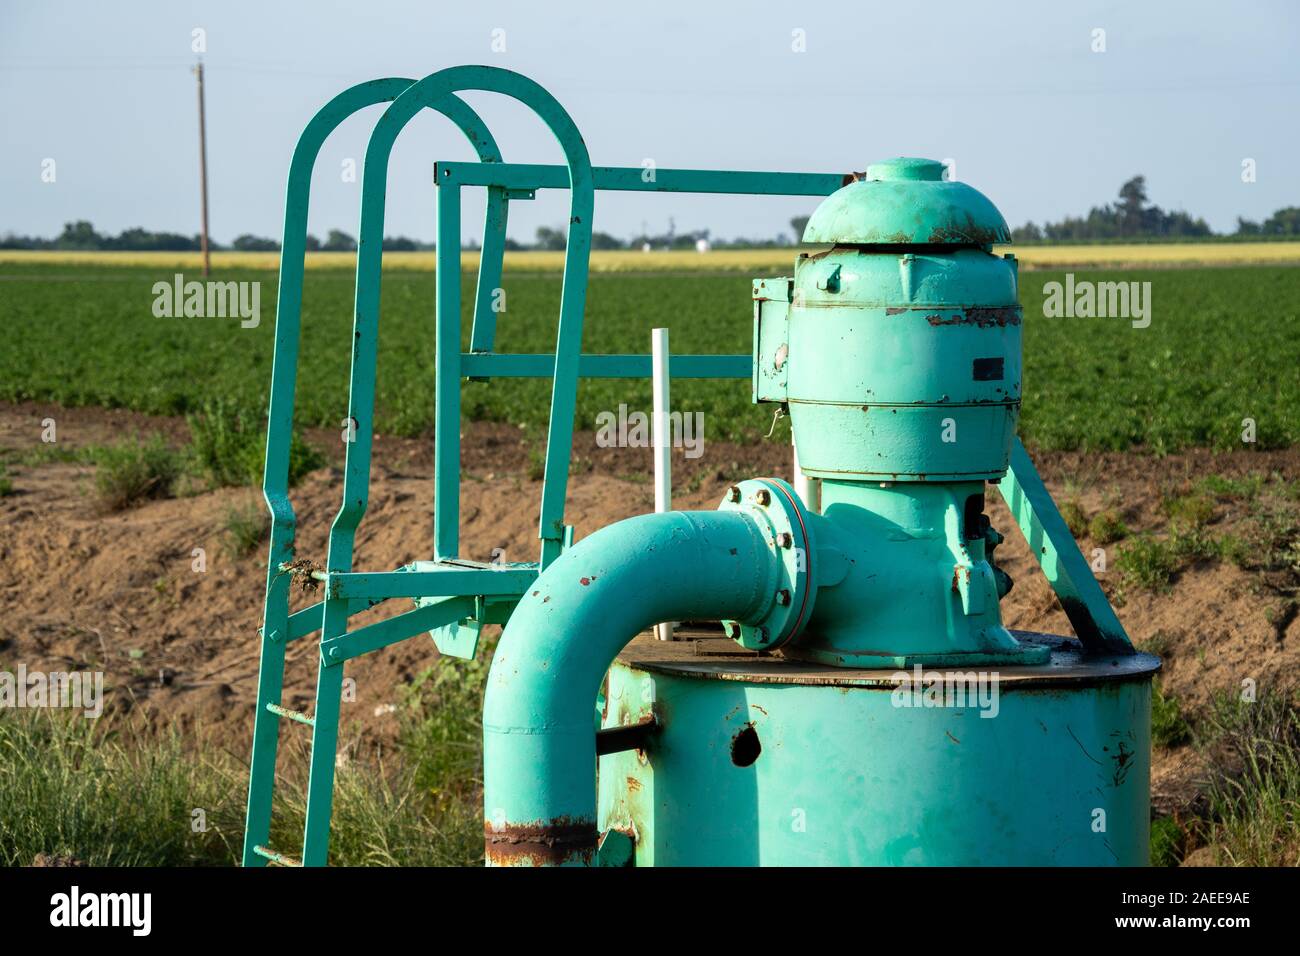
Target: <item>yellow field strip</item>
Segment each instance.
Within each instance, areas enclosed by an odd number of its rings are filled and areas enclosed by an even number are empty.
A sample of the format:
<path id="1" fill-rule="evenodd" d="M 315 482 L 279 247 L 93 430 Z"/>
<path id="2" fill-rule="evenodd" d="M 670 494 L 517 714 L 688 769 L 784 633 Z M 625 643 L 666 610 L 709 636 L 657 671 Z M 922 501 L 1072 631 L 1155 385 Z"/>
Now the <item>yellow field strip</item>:
<path id="1" fill-rule="evenodd" d="M 1002 247 L 998 250 L 1014 252 L 1026 268 L 1103 268 L 1229 265 L 1300 264 L 1300 241 L 1271 242 L 1069 245 Z M 596 251 L 591 256 L 591 270 L 598 272 L 687 271 L 789 271 L 798 249 L 762 249 L 758 250 L 719 250 L 703 253 L 687 250 L 641 252 L 626 250 Z M 146 266 L 194 271 L 202 264 L 199 252 L 95 252 L 0 250 L 0 265 L 8 263 L 102 266 Z M 269 269 L 278 268 L 278 252 L 214 252 L 211 257 L 214 268 Z M 563 265 L 564 252 L 520 251 L 506 253 L 506 268 L 527 271 L 559 271 Z M 389 252 L 384 255 L 385 268 L 433 271 L 435 264 L 434 252 Z M 351 269 L 356 259 L 353 253 L 319 252 L 307 254 L 308 269 Z M 463 253 L 463 268 L 477 269 L 478 252 Z"/>

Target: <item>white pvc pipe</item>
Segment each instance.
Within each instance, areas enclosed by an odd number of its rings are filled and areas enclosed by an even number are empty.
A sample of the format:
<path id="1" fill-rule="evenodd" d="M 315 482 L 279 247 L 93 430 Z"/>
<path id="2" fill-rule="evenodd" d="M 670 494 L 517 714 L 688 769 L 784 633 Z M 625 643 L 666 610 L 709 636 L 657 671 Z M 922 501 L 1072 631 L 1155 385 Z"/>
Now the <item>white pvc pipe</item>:
<path id="1" fill-rule="evenodd" d="M 669 348 L 669 330 L 665 328 L 652 329 L 652 440 L 654 452 L 654 476 L 655 512 L 665 512 L 671 510 L 671 457 L 672 437 L 670 433 Z"/>
<path id="2" fill-rule="evenodd" d="M 809 512 L 820 513 L 820 484 L 818 479 L 807 476 L 800 467 L 797 449 L 792 437 L 793 485 L 796 493 Z"/>
<path id="3" fill-rule="evenodd" d="M 655 512 L 660 513 L 672 510 L 671 479 L 671 455 L 672 441 L 669 412 L 670 408 L 669 373 L 669 330 L 665 328 L 652 329 L 652 439 L 654 462 L 654 482 Z M 673 622 L 656 624 L 655 633 L 657 640 L 673 640 Z"/>

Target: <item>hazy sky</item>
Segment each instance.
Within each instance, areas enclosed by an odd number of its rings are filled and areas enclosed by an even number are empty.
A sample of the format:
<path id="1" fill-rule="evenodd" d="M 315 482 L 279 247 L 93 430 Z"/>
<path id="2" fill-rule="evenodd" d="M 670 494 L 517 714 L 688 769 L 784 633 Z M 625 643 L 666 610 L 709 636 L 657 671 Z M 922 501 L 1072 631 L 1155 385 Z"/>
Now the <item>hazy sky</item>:
<path id="1" fill-rule="evenodd" d="M 896 154 L 956 159 L 957 175 L 993 198 L 1013 225 L 1074 214 L 1113 198 L 1122 180 L 1143 172 L 1153 202 L 1203 216 L 1219 231 L 1300 201 L 1300 3 L 1294 2 L 880 3 L 834 4 L 687 2 L 622 3 L 242 2 L 0 2 L 0 232 L 57 235 L 65 221 L 83 217 L 111 233 L 135 225 L 194 234 L 199 222 L 193 28 L 205 29 L 212 234 L 225 243 L 241 232 L 280 237 L 284 179 L 293 144 L 313 112 L 343 87 L 378 76 L 421 76 L 447 66 L 480 62 L 521 71 L 550 89 L 573 116 L 597 165 L 639 165 L 648 157 L 661 167 L 847 171 Z M 625 237 L 641 230 L 711 228 L 716 236 L 773 236 L 811 205 L 807 199 L 718 198 L 598 193 L 595 228 Z M 418 118 L 399 139 L 391 169 L 386 232 L 431 240 L 434 234 L 431 170 L 434 160 L 475 158 L 449 123 L 431 114 Z M 361 157 L 376 110 L 347 122 L 324 146 L 313 187 L 311 231 L 356 230 L 360 186 L 342 181 L 342 161 Z M 490 94 L 470 94 L 511 162 L 559 162 L 560 152 L 544 128 L 521 108 Z M 511 205 L 510 234 L 523 239 L 566 216 L 562 192 Z M 480 223 L 466 194 L 465 236 L 479 238 Z M 1257 182 L 1241 182 L 1244 158 L 1257 161 Z M 55 159 L 56 182 L 42 183 L 42 161 Z M 504 30 L 505 52 L 493 52 L 493 30 Z M 1105 30 L 1105 52 L 1092 52 L 1097 28 Z"/>

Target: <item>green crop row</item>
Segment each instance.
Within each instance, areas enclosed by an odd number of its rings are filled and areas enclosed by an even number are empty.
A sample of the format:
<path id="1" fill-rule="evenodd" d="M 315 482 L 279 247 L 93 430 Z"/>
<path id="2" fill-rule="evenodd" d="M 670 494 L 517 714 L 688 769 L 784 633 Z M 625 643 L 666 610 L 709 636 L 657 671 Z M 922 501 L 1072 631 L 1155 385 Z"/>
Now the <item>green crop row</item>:
<path id="1" fill-rule="evenodd" d="M 1253 419 L 1258 447 L 1285 447 L 1300 441 L 1300 329 L 1294 303 L 1300 300 L 1300 268 L 1254 267 L 1080 273 L 1078 279 L 1150 283 L 1151 324 L 1137 329 L 1125 318 L 1045 318 L 1042 287 L 1063 274 L 1028 272 L 1022 278 L 1025 365 L 1022 434 L 1031 444 L 1050 449 L 1241 447 L 1244 419 Z M 220 281 L 260 281 L 261 324 L 245 329 L 238 318 L 161 318 L 154 316 L 154 282 L 172 281 L 169 270 L 5 264 L 0 272 L 0 312 L 9 340 L 0 354 L 0 399 L 125 407 L 154 414 L 185 414 L 214 398 L 262 411 L 268 394 L 274 333 L 275 272 L 246 270 L 219 274 Z M 590 282 L 583 342 L 587 352 L 648 352 L 650 328 L 668 326 L 674 352 L 748 353 L 752 347 L 750 277 L 741 273 L 594 274 Z M 434 404 L 434 277 L 427 273 L 395 270 L 385 274 L 379 350 L 378 432 L 414 436 L 432 427 Z M 339 428 L 346 414 L 353 282 L 346 271 L 310 272 L 304 298 L 302 359 L 298 381 L 298 424 Z M 558 274 L 520 273 L 507 276 L 497 346 L 502 351 L 541 352 L 552 349 L 562 283 Z M 751 405 L 748 381 L 675 381 L 674 406 L 704 413 L 708 439 L 747 441 L 767 434 L 773 410 Z M 534 426 L 546 423 L 549 403 L 549 380 L 505 380 L 464 385 L 464 416 Z M 649 407 L 650 382 L 597 380 L 582 384 L 576 426 L 592 430 L 601 411 Z M 474 276 L 463 276 L 465 342 Z"/>

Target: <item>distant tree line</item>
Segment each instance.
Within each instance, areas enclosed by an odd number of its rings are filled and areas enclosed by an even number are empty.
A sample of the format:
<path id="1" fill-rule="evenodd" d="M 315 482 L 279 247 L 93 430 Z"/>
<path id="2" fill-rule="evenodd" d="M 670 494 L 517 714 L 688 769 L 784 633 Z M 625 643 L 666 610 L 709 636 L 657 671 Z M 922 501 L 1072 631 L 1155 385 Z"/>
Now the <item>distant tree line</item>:
<path id="1" fill-rule="evenodd" d="M 53 239 L 17 235 L 10 233 L 0 237 L 0 249 L 91 250 L 152 251 L 177 251 L 199 249 L 200 242 L 198 234 L 192 237 L 170 232 L 154 232 L 138 228 L 127 229 L 117 236 L 99 234 L 88 221 L 78 221 L 66 224 L 62 233 Z"/>
<path id="2" fill-rule="evenodd" d="M 196 251 L 201 248 L 200 237 L 132 228 L 114 236 L 97 232 L 89 221 L 66 223 L 62 233 L 53 239 L 9 234 L 0 237 L 0 249 L 84 251 Z M 785 233 L 766 239 L 740 238 L 725 240 L 712 239 L 709 229 L 677 233 L 671 221 L 668 231 L 661 234 L 640 234 L 626 241 L 604 232 L 593 232 L 591 244 L 594 250 L 631 249 L 695 249 L 702 240 L 712 248 L 769 248 L 790 246 L 791 240 Z M 507 238 L 506 250 L 564 250 L 568 236 L 563 228 L 543 226 L 537 229 L 534 243 L 528 244 Z M 335 228 L 329 231 L 324 241 L 313 235 L 306 236 L 306 251 L 352 252 L 358 247 L 355 237 Z M 243 233 L 227 246 L 213 241 L 209 243 L 211 250 L 278 252 L 281 244 L 274 239 Z M 433 250 L 436 245 L 400 236 L 384 237 L 383 249 L 387 251 L 412 251 Z M 477 249 L 480 245 L 471 239 L 466 248 Z M 801 235 L 802 225 L 795 232 Z"/>
<path id="3" fill-rule="evenodd" d="M 155 232 L 139 228 L 127 229 L 116 236 L 98 233 L 90 222 L 83 220 L 65 224 L 62 234 L 52 239 L 11 234 L 0 235 L 0 249 L 16 249 L 78 251 L 198 251 L 201 247 L 200 235 L 189 236 L 167 232 Z M 208 247 L 213 250 L 258 251 L 279 252 L 280 244 L 277 240 L 243 233 L 227 246 L 211 240 Z M 308 234 L 305 248 L 309 251 L 356 251 L 357 241 L 347 233 L 336 229 L 329 232 L 323 242 L 318 237 Z M 384 250 L 411 251 L 434 248 L 433 244 L 425 244 L 403 236 L 384 237 L 383 246 Z"/>
<path id="4" fill-rule="evenodd" d="M 1216 236 L 1204 219 L 1194 217 L 1183 211 L 1168 212 L 1148 201 L 1144 176 L 1138 175 L 1120 186 L 1118 203 L 1094 207 L 1083 217 L 1067 217 L 1059 222 L 1040 225 L 1030 222 L 1011 231 L 1015 242 L 1102 240 L 1192 239 Z M 1227 235 L 1236 238 L 1258 238 L 1300 235 L 1300 207 L 1289 207 L 1277 211 L 1262 224 L 1239 218 L 1236 232 Z"/>
<path id="5" fill-rule="evenodd" d="M 1236 232 L 1216 235 L 1205 221 L 1182 211 L 1167 211 L 1148 201 L 1144 176 L 1138 175 L 1121 185 L 1117 202 L 1090 209 L 1087 215 L 1039 225 L 1031 221 L 1011 231 L 1015 242 L 1027 242 L 1221 238 L 1248 239 L 1300 236 L 1300 207 L 1282 208 L 1260 223 L 1238 217 Z M 89 221 L 67 222 L 62 233 L 53 239 L 7 234 L 0 237 L 0 249 L 140 251 L 199 251 L 201 237 L 131 228 L 115 236 L 97 232 Z M 592 250 L 731 248 L 781 248 L 800 242 L 809 217 L 799 216 L 790 219 L 791 234 L 782 233 L 770 238 L 741 237 L 718 240 L 706 229 L 678 233 L 671 218 L 666 233 L 652 234 L 644 231 L 625 241 L 606 232 L 593 232 L 591 242 Z M 564 250 L 568 238 L 565 228 L 544 226 L 537 228 L 533 244 L 507 238 L 506 250 Z M 307 251 L 352 252 L 358 247 L 354 236 L 333 228 L 323 241 L 312 235 L 306 236 Z M 276 240 L 243 233 L 227 246 L 211 241 L 213 250 L 276 252 L 281 244 Z M 402 236 L 388 236 L 382 242 L 385 251 L 430 251 L 436 246 Z M 466 248 L 477 249 L 479 244 L 471 239 Z"/>

